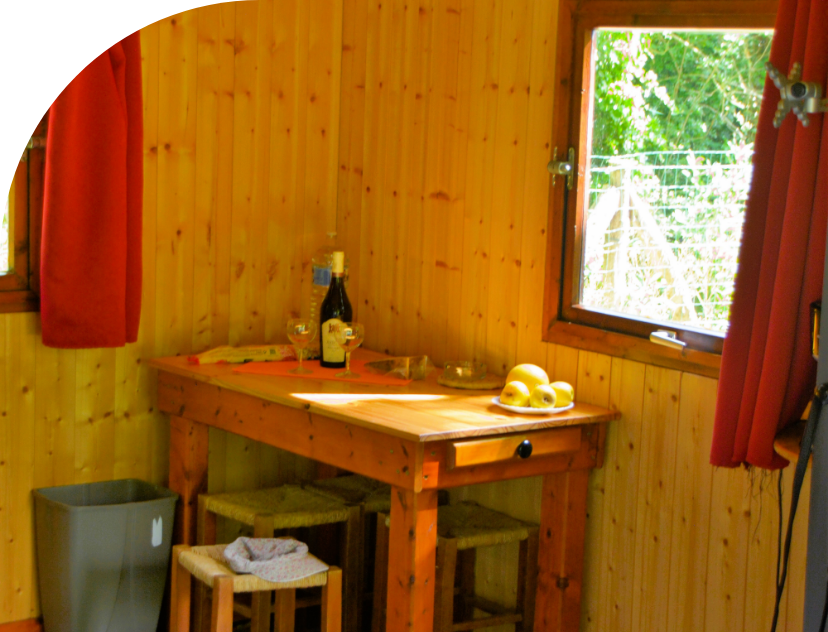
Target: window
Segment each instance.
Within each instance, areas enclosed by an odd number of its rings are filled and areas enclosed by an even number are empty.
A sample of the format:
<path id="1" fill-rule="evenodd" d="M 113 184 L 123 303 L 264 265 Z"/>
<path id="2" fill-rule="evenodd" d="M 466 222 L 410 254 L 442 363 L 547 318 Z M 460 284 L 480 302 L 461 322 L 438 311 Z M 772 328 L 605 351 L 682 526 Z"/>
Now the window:
<path id="1" fill-rule="evenodd" d="M 544 339 L 705 374 L 717 374 L 737 262 L 743 212 L 751 175 L 752 146 L 765 78 L 764 64 L 769 54 L 776 3 L 763 1 L 655 2 L 584 0 L 574 9 L 562 2 L 559 20 L 558 72 L 554 145 L 559 162 L 572 147 L 573 175 L 570 186 L 564 176 L 556 176 L 550 195 L 550 230 Z M 650 342 L 651 333 L 665 330 L 686 346 L 682 351 Z"/>
<path id="2" fill-rule="evenodd" d="M 38 311 L 39 307 L 39 280 L 40 236 L 43 200 L 45 117 L 36 129 L 29 147 L 25 150 L 16 170 L 8 196 L 3 207 L 3 214 L 0 220 L 0 312 Z"/>

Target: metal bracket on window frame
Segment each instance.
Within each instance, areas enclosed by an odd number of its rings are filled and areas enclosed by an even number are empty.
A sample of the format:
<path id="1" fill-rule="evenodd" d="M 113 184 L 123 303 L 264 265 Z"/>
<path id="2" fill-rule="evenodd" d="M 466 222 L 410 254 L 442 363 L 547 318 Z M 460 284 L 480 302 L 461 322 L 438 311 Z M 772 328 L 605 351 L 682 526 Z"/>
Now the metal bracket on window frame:
<path id="1" fill-rule="evenodd" d="M 565 176 L 566 180 L 566 187 L 569 192 L 573 187 L 574 179 L 573 175 L 574 169 L 574 148 L 569 148 L 567 156 L 567 161 L 557 161 L 558 149 L 556 146 L 553 153 L 553 159 L 548 163 L 547 168 L 552 175 L 552 187 L 556 186 L 556 180 L 558 175 Z"/>
<path id="2" fill-rule="evenodd" d="M 802 67 L 799 62 L 794 63 L 787 77 L 769 62 L 765 64 L 769 77 L 780 91 L 780 97 L 773 123 L 775 128 L 779 128 L 789 112 L 792 110 L 805 128 L 810 124 L 808 114 L 823 113 L 828 111 L 828 99 L 822 99 L 823 90 L 821 85 L 813 82 L 801 81 Z"/>
<path id="3" fill-rule="evenodd" d="M 23 153 L 21 157 L 20 162 L 28 162 L 28 150 L 33 149 L 38 149 L 46 147 L 46 136 L 32 136 L 27 144 L 26 148 Z"/>

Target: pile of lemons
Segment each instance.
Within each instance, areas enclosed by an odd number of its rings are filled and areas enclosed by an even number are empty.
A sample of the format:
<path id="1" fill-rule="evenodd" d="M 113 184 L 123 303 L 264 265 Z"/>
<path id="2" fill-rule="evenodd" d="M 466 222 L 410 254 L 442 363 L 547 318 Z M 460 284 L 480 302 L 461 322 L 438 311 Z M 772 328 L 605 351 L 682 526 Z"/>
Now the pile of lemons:
<path id="1" fill-rule="evenodd" d="M 499 401 L 503 404 L 518 407 L 549 408 L 557 408 L 568 406 L 574 399 L 574 388 L 567 382 L 557 381 L 550 384 L 548 375 L 542 368 L 532 364 L 521 364 L 514 367 L 509 373 L 506 379 L 506 384 L 501 393 Z"/>

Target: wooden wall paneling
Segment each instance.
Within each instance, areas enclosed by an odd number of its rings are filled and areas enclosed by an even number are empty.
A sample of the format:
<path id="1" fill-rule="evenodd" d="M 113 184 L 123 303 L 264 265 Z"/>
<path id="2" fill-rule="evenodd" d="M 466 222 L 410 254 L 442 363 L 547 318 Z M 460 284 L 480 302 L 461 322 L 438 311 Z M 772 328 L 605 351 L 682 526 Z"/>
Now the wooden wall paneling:
<path id="1" fill-rule="evenodd" d="M 531 50 L 528 121 L 525 149 L 526 157 L 524 192 L 524 216 L 521 240 L 520 291 L 517 338 L 517 361 L 545 364 L 546 347 L 541 343 L 543 314 L 544 286 L 546 271 L 545 258 L 547 238 L 548 202 L 550 179 L 546 166 L 551 156 L 552 117 L 554 100 L 554 77 L 557 24 L 557 5 L 550 2 L 535 2 L 531 30 Z"/>
<path id="2" fill-rule="evenodd" d="M 12 544 L 10 571 L 5 582 L 10 593 L 5 601 L 8 620 L 17 620 L 35 616 L 34 590 L 36 591 L 34 569 L 34 515 L 31 491 L 33 487 L 35 455 L 35 424 L 36 346 L 39 336 L 36 313 L 4 314 L 6 322 L 6 352 L 8 359 L 5 378 L 7 386 L 5 411 L 10 429 L 9 437 L 12 451 L 8 456 L 11 466 L 8 481 L 8 498 L 6 510 L 9 515 L 7 541 Z"/>
<path id="3" fill-rule="evenodd" d="M 156 257 L 157 245 L 159 130 L 160 21 L 141 29 L 142 78 L 144 118 L 143 174 L 142 279 L 142 304 L 138 343 L 127 348 L 127 365 L 125 369 L 124 382 L 120 384 L 118 397 L 125 401 L 120 407 L 138 424 L 136 440 L 132 447 L 140 456 L 143 466 L 135 473 L 145 479 L 161 482 L 167 474 L 157 474 L 162 468 L 165 473 L 167 464 L 166 442 L 158 444 L 158 416 L 152 412 L 154 405 L 155 375 L 141 360 L 156 354 Z"/>
<path id="4" fill-rule="evenodd" d="M 193 262 L 193 217 L 195 201 L 196 88 L 197 74 L 197 19 L 194 10 L 170 17 L 160 22 L 159 63 L 158 176 L 157 240 L 156 267 L 159 272 L 156 276 L 157 291 L 156 312 L 157 340 L 156 351 L 160 356 L 188 352 L 192 338 L 192 304 L 194 277 Z"/>
<path id="5" fill-rule="evenodd" d="M 36 346 L 36 394 L 48 393 L 48 396 L 35 396 L 35 451 L 33 488 L 45 487 L 72 482 L 74 475 L 74 463 L 73 454 L 74 442 L 75 400 L 76 389 L 75 380 L 75 351 L 50 348 L 38 342 Z"/>
<path id="6" fill-rule="evenodd" d="M 382 186 L 384 182 L 383 176 L 384 138 L 383 132 L 385 93 L 383 89 L 386 80 L 388 57 L 388 16 L 392 7 L 377 0 L 372 0 L 367 7 L 367 49 L 365 79 L 365 136 L 363 162 L 362 200 L 361 204 L 363 217 L 360 223 L 360 249 L 359 292 L 358 296 L 360 321 L 365 325 L 365 344 L 368 348 L 377 343 L 379 334 L 377 326 L 377 296 L 380 280 L 380 270 L 377 250 L 381 245 L 381 218 L 383 199 Z"/>
<path id="7" fill-rule="evenodd" d="M 475 0 L 461 0 L 459 8 L 459 38 L 457 56 L 456 87 L 454 91 L 454 105 L 453 120 L 450 124 L 451 170 L 449 185 L 451 196 L 450 214 L 446 222 L 445 230 L 448 238 L 445 266 L 447 286 L 446 297 L 446 342 L 445 359 L 459 358 L 460 341 L 466 328 L 461 319 L 464 236 L 466 194 L 466 173 L 468 142 L 468 129 L 471 101 L 471 54 L 473 38 Z"/>
<path id="8" fill-rule="evenodd" d="M 10 400 L 8 389 L 8 376 L 10 369 L 10 346 L 7 333 L 8 315 L 1 315 L 0 320 L 0 376 L 0 577 L 5 578 L 0 583 L 0 615 L 3 621 L 13 621 L 13 588 L 8 578 L 13 577 L 13 559 L 15 544 L 12 535 L 12 511 L 13 483 L 12 468 L 15 463 L 12 459 L 13 449 L 13 425 L 9 416 Z"/>
<path id="9" fill-rule="evenodd" d="M 580 351 L 576 349 L 559 345 L 547 344 L 547 371 L 551 381 L 564 381 L 577 388 L 578 378 L 578 363 Z M 576 400 L 580 397 L 576 389 Z"/>
<path id="10" fill-rule="evenodd" d="M 458 351 L 458 358 L 480 360 L 485 359 L 486 339 L 488 324 L 488 295 L 489 255 L 496 120 L 497 115 L 500 36 L 502 5 L 499 0 L 476 3 L 471 47 L 470 98 L 467 138 L 465 200 L 464 210 L 462 278 L 460 292 L 460 306 L 457 313 L 464 323 Z"/>
<path id="11" fill-rule="evenodd" d="M 597 603 L 589 603 L 597 629 L 616 630 L 631 629 L 631 618 L 637 504 L 639 489 L 640 440 L 642 431 L 645 365 L 613 357 L 611 370 L 609 406 L 623 413 L 622 419 L 608 425 L 605 461 L 604 506 L 601 529 L 601 546 L 592 550 L 602 552 L 598 561 L 588 559 L 586 566 L 592 573 L 588 581 L 593 585 Z"/>
<path id="12" fill-rule="evenodd" d="M 708 632 L 744 629 L 745 608 L 746 575 L 750 522 L 750 480 L 747 471 L 741 468 L 716 468 L 713 473 L 708 549 L 705 620 L 704 629 Z M 768 595 L 768 599 L 773 599 L 773 595 Z"/>
<path id="13" fill-rule="evenodd" d="M 785 627 L 780 624 L 779 629 L 784 629 L 788 632 L 801 632 L 804 628 L 805 574 L 807 559 L 808 522 L 807 518 L 810 499 L 811 479 L 811 472 L 809 468 L 803 481 L 799 504 L 793 530 L 788 575 L 785 591 L 786 591 L 786 618 Z M 789 514 L 795 463 L 791 464 L 785 471 L 783 482 L 784 486 L 785 528 L 787 528 L 787 518 Z M 753 585 L 748 575 L 746 590 L 753 590 Z M 776 560 L 772 556 L 767 562 L 771 563 Z"/>
<path id="14" fill-rule="evenodd" d="M 230 338 L 230 293 L 232 272 L 231 259 L 231 245 L 233 193 L 233 163 L 234 159 L 233 144 L 235 104 L 235 35 L 236 3 L 220 4 L 218 39 L 218 105 L 217 118 L 218 132 L 216 141 L 219 154 L 216 163 L 216 174 L 215 195 L 216 199 L 215 222 L 212 231 L 214 247 L 214 290 L 211 321 L 211 345 L 216 346 L 228 343 Z"/>
<path id="15" fill-rule="evenodd" d="M 271 90 L 270 161 L 270 196 L 271 204 L 267 219 L 267 285 L 266 302 L 267 320 L 265 337 L 269 341 L 285 341 L 285 326 L 288 319 L 300 315 L 303 267 L 302 237 L 305 222 L 299 201 L 304 200 L 304 184 L 298 181 L 299 174 L 305 172 L 299 166 L 301 133 L 298 115 L 304 104 L 304 96 L 300 91 L 306 56 L 306 39 L 298 29 L 299 7 L 292 0 L 276 0 L 273 11 L 273 49 Z"/>
<path id="16" fill-rule="evenodd" d="M 448 321 L 455 314 L 449 314 L 449 277 L 460 270 L 451 270 L 448 262 L 452 241 L 459 238 L 457 226 L 457 193 L 451 187 L 459 181 L 453 174 L 461 166 L 454 163 L 456 156 L 455 137 L 453 130 L 458 112 L 457 90 L 459 53 L 461 29 L 460 0 L 435 0 L 432 4 L 431 56 L 427 99 L 428 115 L 423 214 L 422 273 L 420 288 L 420 308 L 421 320 L 419 332 L 420 347 L 439 362 L 446 361 Z"/>
<path id="17" fill-rule="evenodd" d="M 505 372 L 515 361 L 517 342 L 517 323 L 519 314 L 521 247 L 526 156 L 527 126 L 532 11 L 528 0 L 515 0 L 504 6 L 502 16 L 498 97 L 493 191 L 488 304 L 487 364 L 495 372 Z"/>
<path id="18" fill-rule="evenodd" d="M 770 562 L 769 552 L 775 548 L 779 524 L 777 502 L 777 478 L 781 472 L 765 472 L 757 470 L 751 473 L 749 541 L 747 563 L 745 569 L 747 587 L 745 598 L 745 618 L 744 629 L 770 629 L 774 608 L 774 599 L 768 597 L 776 594 L 776 565 Z M 786 610 L 787 600 L 783 596 L 777 628 L 777 632 L 786 632 Z M 789 468 L 788 473 L 794 473 Z"/>
<path id="19" fill-rule="evenodd" d="M 706 596 L 704 588 L 708 561 L 707 543 L 709 531 L 713 469 L 709 463 L 709 452 L 712 441 L 712 422 L 715 412 L 717 380 L 683 372 L 681 379 L 677 446 L 672 508 L 673 512 L 672 520 L 668 614 L 667 629 L 704 629 Z M 762 629 L 761 625 L 753 629 Z"/>
<path id="20" fill-rule="evenodd" d="M 383 49 L 385 61 L 380 79 L 383 109 L 380 133 L 384 142 L 383 152 L 380 159 L 382 184 L 377 192 L 380 200 L 380 213 L 372 218 L 379 238 L 372 243 L 371 256 L 377 268 L 372 275 L 376 283 L 373 316 L 377 330 L 373 336 L 377 349 L 390 353 L 397 353 L 391 348 L 396 346 L 392 334 L 397 316 L 395 304 L 406 288 L 399 275 L 402 267 L 399 263 L 399 256 L 397 236 L 401 233 L 400 224 L 404 219 L 404 205 L 401 185 L 403 157 L 407 131 L 397 118 L 403 110 L 403 92 L 405 61 L 406 10 L 404 0 L 390 0 L 381 9 L 381 27 L 386 36 L 386 43 Z"/>
<path id="21" fill-rule="evenodd" d="M 681 373 L 647 365 L 645 373 L 644 402 L 642 418 L 641 458 L 639 470 L 640 483 L 637 505 L 636 530 L 636 554 L 633 583 L 632 630 L 666 630 L 669 582 L 670 542 L 672 526 L 673 482 L 675 478 L 679 404 Z"/>
<path id="22" fill-rule="evenodd" d="M 342 0 L 315 0 L 308 3 L 308 15 L 301 14 L 307 23 L 307 76 L 303 107 L 306 123 L 304 146 L 305 173 L 304 180 L 304 205 L 300 207 L 304 223 L 302 283 L 303 311 L 307 310 L 304 301 L 309 301 L 311 285 L 311 257 L 326 240 L 325 234 L 336 228 L 337 161 L 341 65 L 342 19 Z"/>
<path id="23" fill-rule="evenodd" d="M 261 341 L 259 327 L 262 320 L 255 309 L 255 292 L 258 270 L 261 266 L 260 236 L 255 215 L 254 196 L 254 180 L 262 159 L 259 145 L 257 100 L 261 96 L 258 89 L 257 54 L 258 15 L 260 6 L 258 2 L 245 2 L 236 5 L 235 37 L 233 175 L 231 242 L 230 344 L 253 344 Z"/>
<path id="24" fill-rule="evenodd" d="M 218 161 L 228 148 L 219 144 L 219 112 L 222 38 L 221 29 L 221 5 L 212 5 L 198 9 L 196 117 L 194 236 L 194 267 L 200 279 L 194 285 L 192 321 L 193 336 L 191 346 L 193 352 L 200 352 L 212 347 L 214 300 L 216 292 L 216 243 L 219 239 L 216 224 L 218 209 Z"/>
<path id="25" fill-rule="evenodd" d="M 337 239 L 345 250 L 350 266 L 350 274 L 348 290 L 354 312 L 354 318 L 359 320 L 359 304 L 360 236 L 362 216 L 362 189 L 365 91 L 367 7 L 366 3 L 355 0 L 343 0 L 343 38 L 341 67 L 340 124 L 339 153 L 340 158 L 339 191 L 337 202 Z"/>
<path id="26" fill-rule="evenodd" d="M 87 483 L 112 479 L 114 471 L 114 450 L 115 440 L 113 416 L 115 383 L 114 364 L 115 353 L 113 349 L 82 349 L 77 351 L 76 375 L 77 383 L 75 422 L 75 474 L 74 479 L 76 483 Z"/>
<path id="27" fill-rule="evenodd" d="M 589 471 L 589 490 L 587 500 L 585 548 L 583 565 L 584 579 L 582 590 L 582 617 L 581 628 L 585 630 L 602 629 L 595 626 L 597 622 L 596 607 L 602 601 L 598 594 L 600 571 L 605 554 L 602 548 L 603 541 L 602 537 L 607 467 Z M 578 400 L 583 402 L 606 407 L 610 405 L 612 365 L 612 357 L 592 352 L 582 351 L 579 353 L 578 370 L 578 378 L 575 386 Z M 616 421 L 609 425 L 616 425 Z"/>
<path id="28" fill-rule="evenodd" d="M 419 338 L 421 325 L 421 298 L 420 289 L 423 271 L 423 241 L 425 160 L 427 149 L 428 115 L 428 93 L 432 52 L 430 44 L 433 26 L 431 5 L 429 0 L 419 0 L 412 4 L 406 22 L 406 38 L 404 78 L 406 87 L 403 97 L 403 120 L 406 128 L 405 141 L 407 145 L 403 162 L 404 168 L 401 184 L 405 203 L 405 218 L 400 223 L 401 234 L 397 239 L 404 273 L 401 291 L 397 299 L 400 306 L 399 329 L 394 332 L 395 345 L 404 355 L 415 355 L 428 352 L 419 347 Z"/>

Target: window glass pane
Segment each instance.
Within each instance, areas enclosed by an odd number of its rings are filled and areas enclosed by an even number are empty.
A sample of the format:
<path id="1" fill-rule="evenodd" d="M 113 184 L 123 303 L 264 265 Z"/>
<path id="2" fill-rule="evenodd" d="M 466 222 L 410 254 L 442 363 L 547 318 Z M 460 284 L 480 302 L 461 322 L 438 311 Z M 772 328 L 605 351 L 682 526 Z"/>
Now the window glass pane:
<path id="1" fill-rule="evenodd" d="M 751 159 L 772 31 L 658 31 L 596 30 L 593 51 L 593 92 L 584 219 L 581 306 L 724 333 L 727 326 L 745 204 L 752 172 Z"/>

